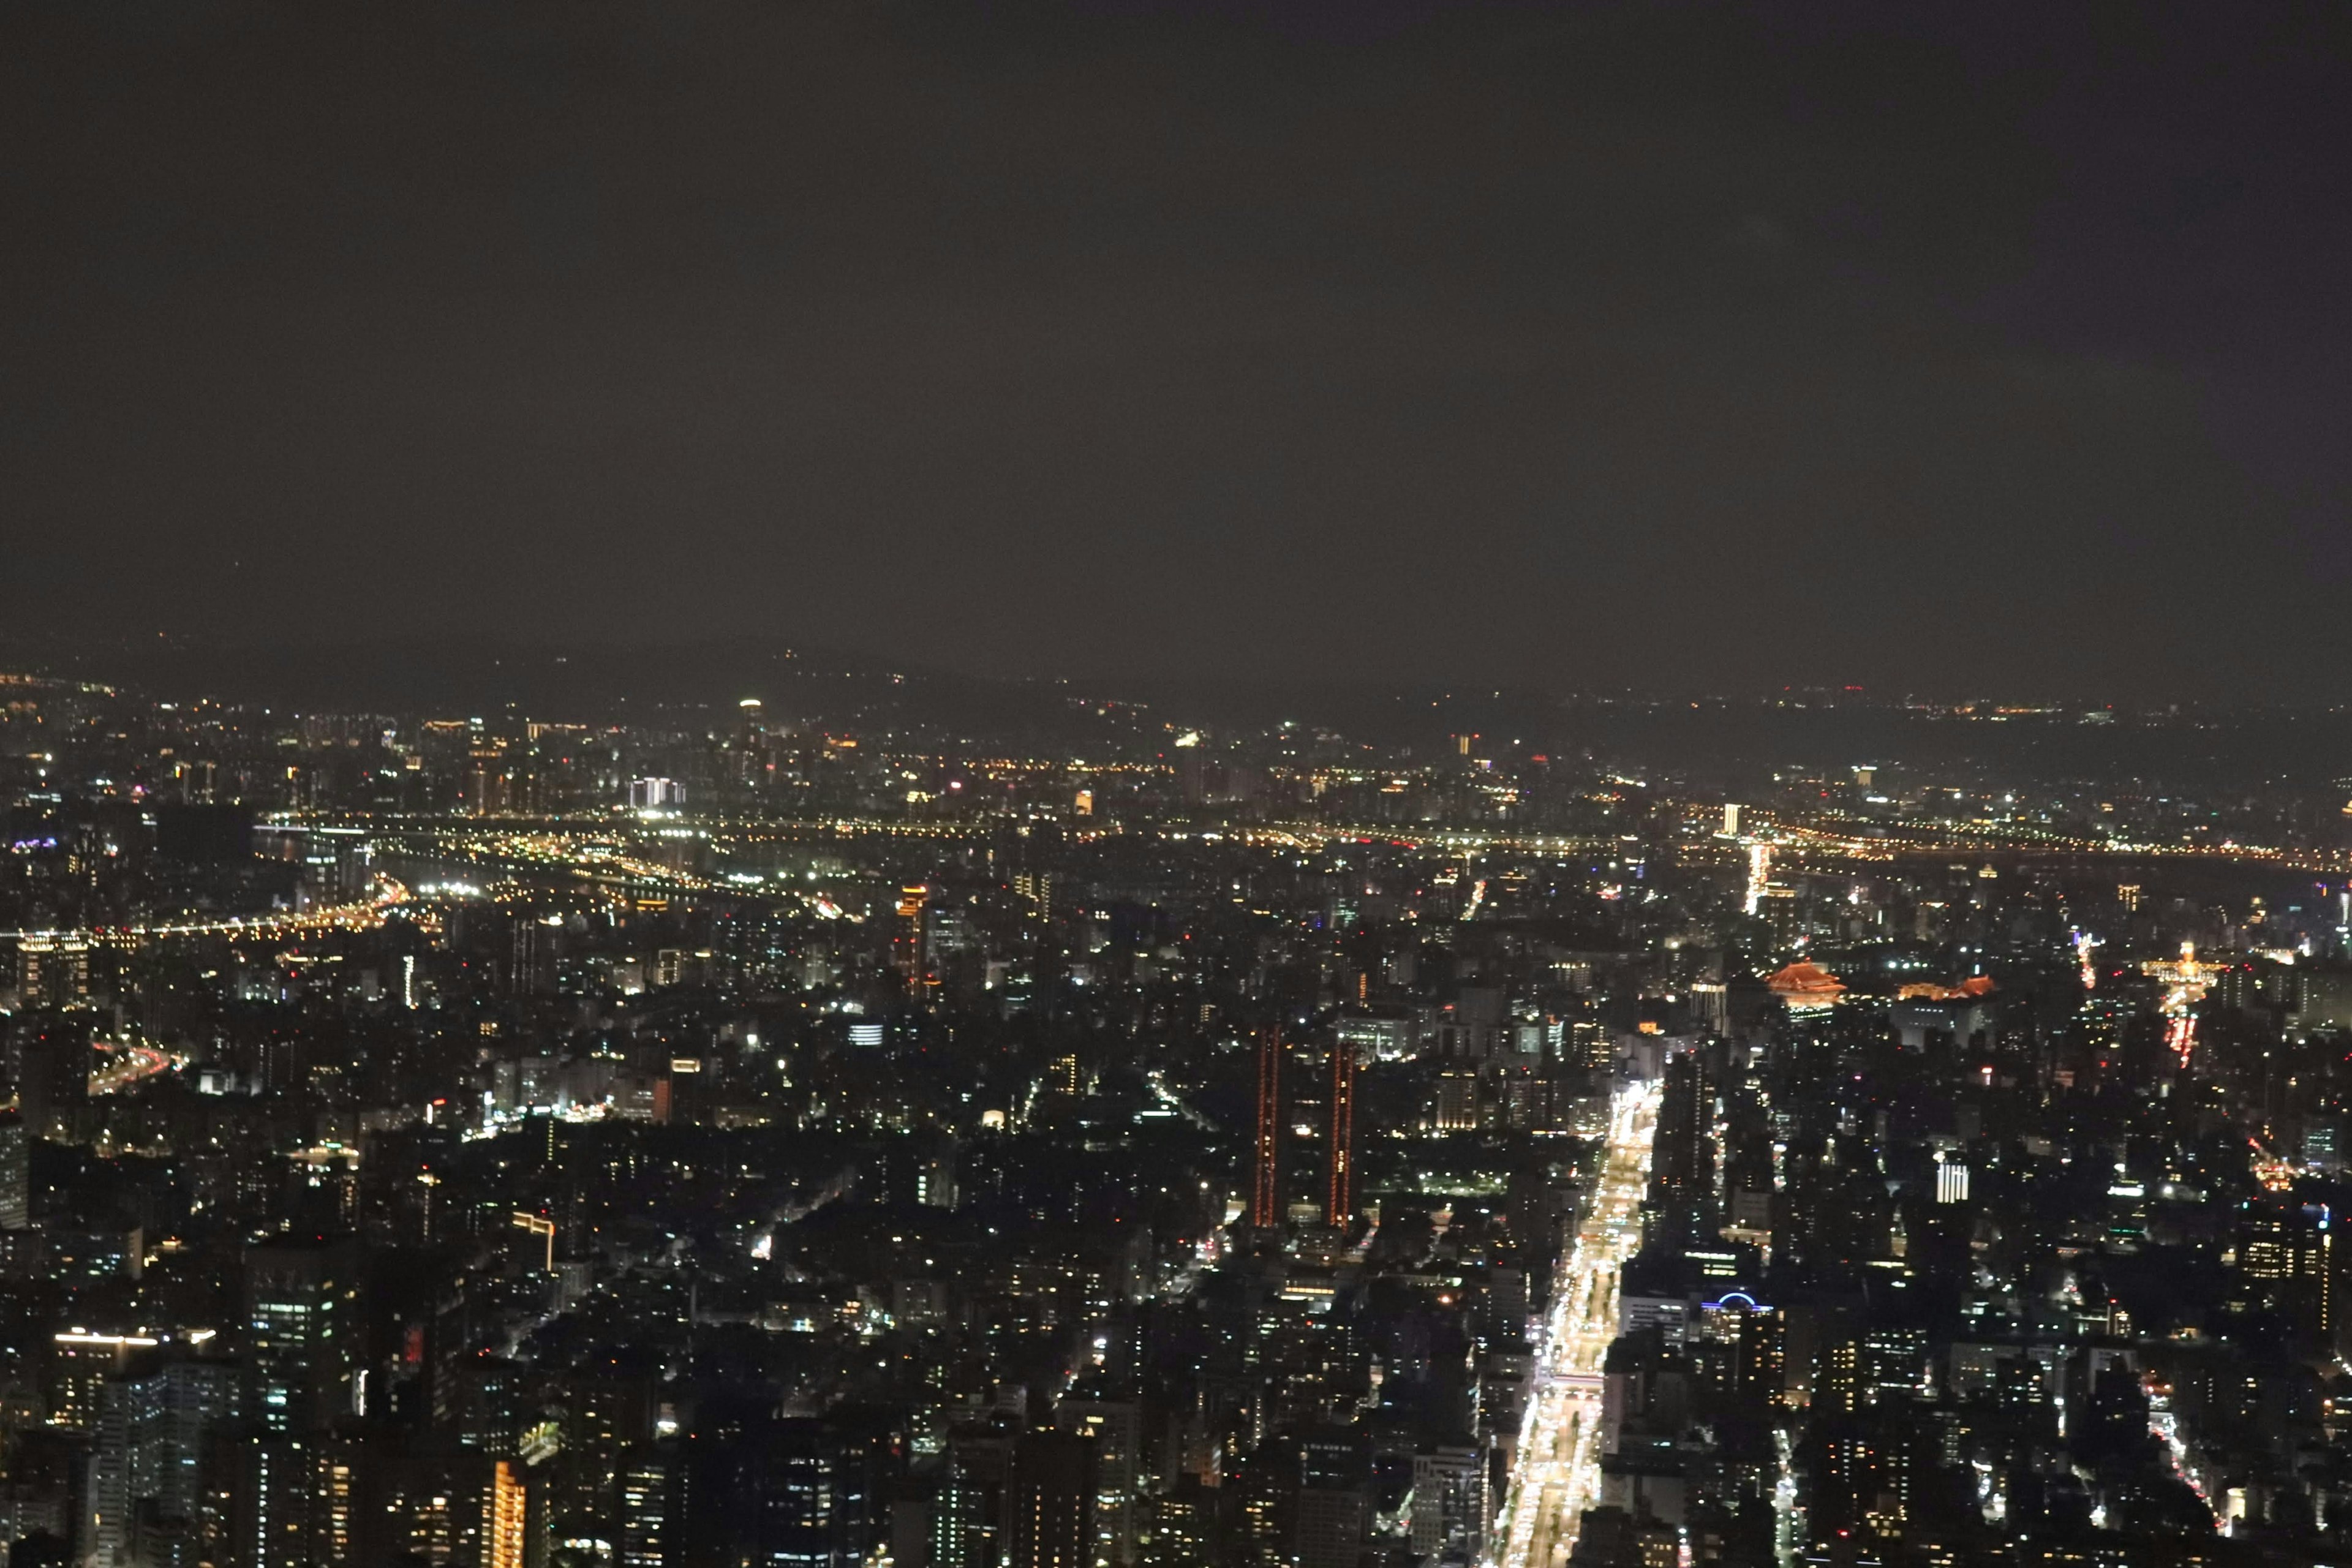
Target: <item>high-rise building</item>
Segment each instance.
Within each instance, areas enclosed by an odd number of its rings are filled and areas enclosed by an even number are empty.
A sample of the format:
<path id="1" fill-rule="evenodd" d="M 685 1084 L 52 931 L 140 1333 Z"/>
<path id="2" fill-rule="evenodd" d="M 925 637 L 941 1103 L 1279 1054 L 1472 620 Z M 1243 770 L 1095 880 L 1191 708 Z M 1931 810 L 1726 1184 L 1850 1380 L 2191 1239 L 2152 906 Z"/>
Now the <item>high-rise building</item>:
<path id="1" fill-rule="evenodd" d="M 823 1419 L 780 1421 L 761 1434 L 756 1461 L 740 1471 L 742 1521 L 730 1557 L 788 1568 L 856 1568 L 865 1562 L 875 1538 L 874 1480 L 866 1456 L 855 1436 Z"/>
<path id="2" fill-rule="evenodd" d="M 1363 1434 L 1356 1429 L 1336 1428 L 1310 1433 L 1299 1440 L 1297 1488 L 1291 1513 L 1292 1542 L 1290 1561 L 1301 1568 L 1354 1568 L 1361 1552 L 1371 1515 L 1370 1456 Z"/>
<path id="3" fill-rule="evenodd" d="M 70 1007 L 87 1000 L 89 992 L 89 951 L 87 941 L 79 935 L 29 934 L 19 939 L 17 950 L 17 991 L 21 1005 L 27 1007 Z"/>
<path id="4" fill-rule="evenodd" d="M 1282 1110 L 1280 1085 L 1281 1036 L 1277 1026 L 1268 1026 L 1261 1030 L 1257 1045 L 1255 1175 L 1251 1224 L 1262 1230 L 1276 1226 L 1281 1214 L 1278 1168 Z"/>
<path id="5" fill-rule="evenodd" d="M 889 1536 L 889 1509 L 904 1458 L 904 1434 L 894 1423 L 851 1406 L 820 1418 L 722 1415 L 708 1427 L 698 1426 L 682 1450 L 663 1443 L 614 1466 L 621 1527 L 618 1561 L 626 1568 L 714 1563 L 756 1563 L 781 1568 L 860 1568 Z M 999 1558 L 983 1553 L 972 1562 L 994 1565 Z"/>
<path id="6" fill-rule="evenodd" d="M 929 898 L 929 887 L 918 884 L 903 886 L 895 910 L 891 954 L 893 965 L 909 986 L 919 987 L 928 980 L 929 972 L 927 961 L 926 911 Z"/>
<path id="7" fill-rule="evenodd" d="M 498 1459 L 485 1504 L 482 1562 L 485 1568 L 527 1568 L 529 1492 L 518 1460 Z"/>
<path id="8" fill-rule="evenodd" d="M 1328 1110 L 1328 1174 L 1325 1220 L 1332 1228 L 1344 1228 L 1351 1223 L 1355 1213 L 1355 1192 L 1353 1121 L 1357 1065 L 1356 1049 L 1349 1044 L 1335 1041 L 1330 1051 L 1331 1078 Z"/>
<path id="9" fill-rule="evenodd" d="M 352 1238 L 298 1234 L 247 1247 L 246 1256 L 247 1385 L 241 1399 L 255 1433 L 243 1450 L 242 1486 L 236 1510 L 236 1561 L 252 1568 L 300 1568 L 340 1560 L 338 1544 L 357 1531 L 352 1457 L 327 1439 L 336 1422 L 352 1415 L 358 1346 L 359 1251 Z"/>
<path id="10" fill-rule="evenodd" d="M 236 1452 L 241 1472 L 232 1507 L 231 1559 L 245 1568 L 308 1568 L 332 1560 L 321 1541 L 338 1522 L 349 1523 L 344 1510 L 331 1505 L 349 1499 L 332 1497 L 320 1470 L 328 1457 L 328 1445 L 320 1438 L 265 1432 L 251 1436 Z"/>
<path id="11" fill-rule="evenodd" d="M 666 1444 L 637 1451 L 620 1467 L 618 1480 L 618 1537 L 615 1559 L 619 1568 L 672 1568 L 684 1561 L 682 1510 L 686 1479 L 680 1454 L 674 1445 Z"/>
<path id="12" fill-rule="evenodd" d="M 1673 1055 L 1666 1063 L 1657 1120 L 1649 1201 L 1673 1235 L 1686 1239 L 1716 1235 L 1713 1146 L 1713 1090 L 1699 1051 L 1687 1050 Z"/>
<path id="13" fill-rule="evenodd" d="M 1423 1556 L 1457 1555 L 1465 1561 L 1476 1562 L 1483 1553 L 1488 1516 L 1486 1457 L 1477 1447 L 1467 1446 L 1442 1446 L 1415 1455 L 1412 1462 L 1413 1484 L 1410 1531 L 1413 1552 Z"/>
<path id="14" fill-rule="evenodd" d="M 1097 1500 L 1097 1549 L 1101 1560 L 1119 1565 L 1134 1561 L 1142 1412 L 1139 1405 L 1129 1400 L 1070 1398 L 1057 1405 L 1055 1417 L 1061 1429 L 1090 1437 L 1097 1446 L 1099 1490 Z"/>
<path id="15" fill-rule="evenodd" d="M 1041 1429 L 1024 1434 L 1015 1445 L 1005 1499 L 1007 1568 L 1094 1568 L 1097 1500 L 1099 1489 L 1098 1450 L 1093 1439 L 1080 1435 Z"/>
<path id="16" fill-rule="evenodd" d="M 935 1568 L 997 1568 L 1004 1562 L 1007 1503 L 1016 1434 L 1003 1417 L 989 1423 L 958 1427 L 950 1432 L 948 1444 L 948 1475 L 933 1507 L 930 1556 Z"/>
<path id="17" fill-rule="evenodd" d="M 165 1528 L 194 1525 L 204 1500 L 203 1470 L 210 1436 L 236 1418 L 238 1407 L 237 1369 L 228 1363 L 182 1358 L 130 1370 L 106 1381 L 100 1391 L 85 1492 L 86 1562 L 93 1568 L 128 1568 L 134 1561 L 134 1530 L 142 1516 Z"/>
<path id="18" fill-rule="evenodd" d="M 1935 1201 L 1939 1205 L 1954 1205 L 1968 1202 L 1970 1190 L 1970 1169 L 1965 1163 L 1946 1159 L 1938 1161 L 1935 1167 Z"/>
<path id="19" fill-rule="evenodd" d="M 30 1225 L 29 1164 L 31 1138 L 20 1111 L 0 1111 L 0 1230 L 22 1231 Z"/>
<path id="20" fill-rule="evenodd" d="M 91 1029 L 84 1015 L 50 1013 L 21 1016 L 8 1033 L 11 1075 L 16 1084 L 20 1112 L 32 1137 L 71 1139 L 89 1102 L 89 1080 L 95 1063 Z"/>
<path id="21" fill-rule="evenodd" d="M 1198 1476 L 1189 1474 L 1151 1500 L 1150 1525 L 1141 1546 L 1141 1561 L 1146 1568 L 1190 1568 L 1213 1561 L 1217 1491 L 1204 1487 Z"/>
<path id="22" fill-rule="evenodd" d="M 152 1335 L 100 1332 L 77 1328 L 54 1333 L 49 1349 L 50 1425 L 78 1431 L 88 1431 L 97 1426 L 108 1382 L 122 1373 L 139 1352 L 153 1349 L 159 1342 Z"/>
<path id="23" fill-rule="evenodd" d="M 247 1355 L 252 1388 L 249 1413 L 265 1432 L 298 1435 L 322 1430 L 353 1411 L 353 1384 L 360 1326 L 357 1321 L 360 1258 L 356 1243 L 349 1238 L 313 1236 L 282 1237 L 249 1247 L 247 1252 Z"/>

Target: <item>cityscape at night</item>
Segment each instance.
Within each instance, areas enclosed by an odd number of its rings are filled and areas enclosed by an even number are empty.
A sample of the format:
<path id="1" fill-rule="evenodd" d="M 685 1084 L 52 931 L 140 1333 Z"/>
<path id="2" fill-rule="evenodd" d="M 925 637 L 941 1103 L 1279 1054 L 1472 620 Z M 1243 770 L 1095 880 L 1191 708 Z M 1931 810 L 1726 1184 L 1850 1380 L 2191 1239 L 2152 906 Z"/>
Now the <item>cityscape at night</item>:
<path id="1" fill-rule="evenodd" d="M 780 649 L 752 696 L 611 713 L 302 711 L 25 671 L 5 678 L 6 1117 L 0 1121 L 5 1527 L 21 1560 L 108 1563 L 1258 1565 L 2314 1561 L 2352 1518 L 2352 1372 L 2330 1217 L 2352 1192 L 2352 779 L 2173 786 L 2097 770 L 2097 760 L 2341 731 L 2342 716 L 1884 702 L 1840 689 L 1743 700 L 1400 700 L 1382 739 L 1034 685 L 1004 690 L 1002 735 L 926 717 L 963 688 Z M 1759 755 L 1652 765 L 1636 750 L 1687 728 L 1753 735 Z M 1447 725 L 1516 707 L 1518 736 Z M 1800 753 L 1868 732 L 1885 754 Z"/>
<path id="2" fill-rule="evenodd" d="M 2352 10 L 2337 0 L 9 0 L 0 37 L 0 1568 L 2352 1568 Z"/>

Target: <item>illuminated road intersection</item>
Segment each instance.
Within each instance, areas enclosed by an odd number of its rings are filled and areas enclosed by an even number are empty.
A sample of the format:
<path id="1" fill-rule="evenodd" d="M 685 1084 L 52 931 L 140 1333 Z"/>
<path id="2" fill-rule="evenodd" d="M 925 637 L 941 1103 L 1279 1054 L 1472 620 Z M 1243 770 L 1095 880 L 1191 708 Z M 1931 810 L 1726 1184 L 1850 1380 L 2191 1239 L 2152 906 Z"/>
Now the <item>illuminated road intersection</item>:
<path id="1" fill-rule="evenodd" d="M 1503 1568 L 1558 1568 L 1569 1559 L 1583 1510 L 1596 1505 L 1600 1477 L 1600 1421 L 1604 1357 L 1616 1333 L 1619 1269 L 1641 1244 L 1640 1205 L 1645 1196 L 1660 1088 L 1654 1082 L 1621 1089 L 1612 1102 L 1609 1135 L 1601 1167 L 1570 1252 L 1561 1267 L 1517 1461 L 1489 1562 Z"/>

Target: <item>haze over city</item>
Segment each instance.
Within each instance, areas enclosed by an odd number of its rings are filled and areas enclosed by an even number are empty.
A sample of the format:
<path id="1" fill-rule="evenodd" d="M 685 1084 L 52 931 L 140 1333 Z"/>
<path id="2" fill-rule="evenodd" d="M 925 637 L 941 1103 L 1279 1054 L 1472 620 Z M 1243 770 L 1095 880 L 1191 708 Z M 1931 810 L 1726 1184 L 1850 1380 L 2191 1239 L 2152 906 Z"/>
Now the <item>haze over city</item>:
<path id="1" fill-rule="evenodd" d="M 465 7 L 360 17 L 276 5 L 19 7 L 5 20 L 9 166 L 0 503 L 13 520 L 5 599 L 13 630 L 300 641 L 392 635 L 753 634 L 992 674 L 1474 682 L 1745 690 L 1790 681 L 1959 695 L 2332 699 L 2346 571 L 2347 122 L 2341 8 L 1318 4 Z"/>

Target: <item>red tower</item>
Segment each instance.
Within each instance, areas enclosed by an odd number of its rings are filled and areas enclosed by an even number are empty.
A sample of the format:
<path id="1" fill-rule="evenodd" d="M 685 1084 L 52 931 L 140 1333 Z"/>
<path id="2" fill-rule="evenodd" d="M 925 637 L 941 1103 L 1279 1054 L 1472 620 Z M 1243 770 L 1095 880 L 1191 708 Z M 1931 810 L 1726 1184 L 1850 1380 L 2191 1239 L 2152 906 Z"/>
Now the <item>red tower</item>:
<path id="1" fill-rule="evenodd" d="M 1256 1135 L 1252 1225 L 1268 1230 L 1278 1225 L 1281 1208 L 1278 1176 L 1278 1156 L 1281 1130 L 1280 1062 L 1282 1047 L 1279 1026 L 1266 1026 L 1260 1031 L 1257 1063 Z"/>

